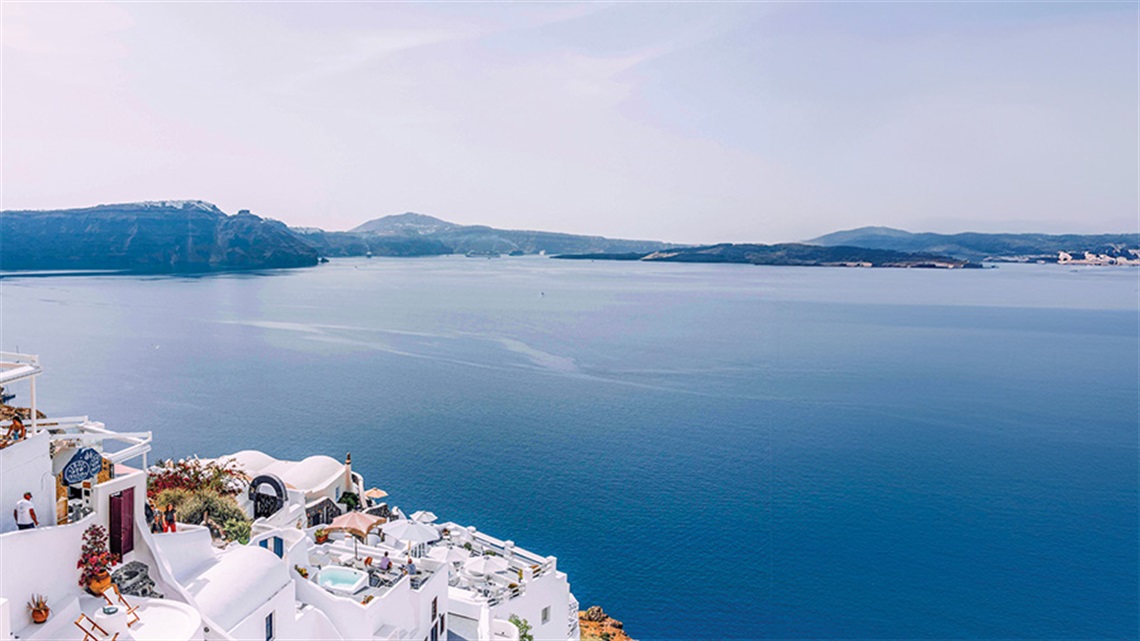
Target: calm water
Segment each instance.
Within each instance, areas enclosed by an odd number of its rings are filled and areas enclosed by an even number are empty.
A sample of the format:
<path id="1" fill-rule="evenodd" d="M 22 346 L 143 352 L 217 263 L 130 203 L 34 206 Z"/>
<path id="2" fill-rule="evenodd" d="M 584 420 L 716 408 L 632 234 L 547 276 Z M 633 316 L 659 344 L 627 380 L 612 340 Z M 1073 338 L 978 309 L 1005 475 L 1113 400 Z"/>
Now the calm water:
<path id="1" fill-rule="evenodd" d="M 357 469 L 405 508 L 424 508 L 558 558 L 583 606 L 600 602 L 639 639 L 783 638 L 1136 638 L 1138 597 L 1138 271 L 1012 265 L 989 271 L 860 270 L 435 258 L 342 261 L 309 270 L 196 278 L 72 277 L 3 280 L 2 347 L 40 354 L 48 370 L 40 383 L 41 406 L 53 414 L 88 414 L 119 430 L 154 430 L 157 456 L 210 455 L 256 447 L 283 458 L 352 453 Z"/>

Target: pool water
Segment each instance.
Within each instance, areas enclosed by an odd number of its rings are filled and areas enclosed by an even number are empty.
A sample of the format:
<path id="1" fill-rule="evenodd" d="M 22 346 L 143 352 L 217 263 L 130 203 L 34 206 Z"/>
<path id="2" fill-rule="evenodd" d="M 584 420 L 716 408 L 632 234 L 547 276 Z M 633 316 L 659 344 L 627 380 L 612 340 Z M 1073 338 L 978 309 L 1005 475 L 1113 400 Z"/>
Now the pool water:
<path id="1" fill-rule="evenodd" d="M 358 570 L 342 567 L 328 567 L 320 570 L 317 576 L 317 581 L 320 586 L 333 592 L 348 595 L 353 594 L 368 584 L 368 575 Z"/>

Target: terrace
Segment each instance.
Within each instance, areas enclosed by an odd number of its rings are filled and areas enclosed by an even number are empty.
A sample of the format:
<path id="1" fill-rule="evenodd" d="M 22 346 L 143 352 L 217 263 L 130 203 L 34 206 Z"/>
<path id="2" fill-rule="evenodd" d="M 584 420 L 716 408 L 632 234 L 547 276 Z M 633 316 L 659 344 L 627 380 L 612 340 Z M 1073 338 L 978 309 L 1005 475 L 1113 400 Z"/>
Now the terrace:
<path id="1" fill-rule="evenodd" d="M 522 548 L 516 547 L 512 541 L 504 541 L 479 532 L 473 527 L 463 527 L 451 522 L 439 526 L 444 534 L 441 539 L 426 545 L 426 557 L 448 562 L 451 566 L 449 586 L 469 592 L 471 600 L 496 605 L 524 595 L 529 582 L 553 572 L 556 561 L 551 557 L 542 557 Z"/>
<path id="2" fill-rule="evenodd" d="M 21 641 L 81 641 L 92 638 L 91 632 L 100 637 L 104 631 L 108 637 L 117 635 L 118 641 L 201 641 L 204 637 L 201 615 L 189 605 L 171 600 L 124 596 L 129 605 L 112 602 L 114 595 L 104 598 L 81 594 L 56 603 L 47 623 L 36 625 L 29 622 L 22 627 L 17 626 L 12 633 L 12 638 Z"/>
<path id="3" fill-rule="evenodd" d="M 406 574 L 401 568 L 401 560 L 408 558 L 405 550 L 379 543 L 354 545 L 346 538 L 318 545 L 309 556 L 307 566 L 303 566 L 307 573 L 309 580 L 333 594 L 367 603 L 384 596 L 401 582 L 406 580 L 412 590 L 419 590 L 441 571 L 446 575 L 447 569 L 443 563 L 431 559 L 419 558 L 415 560 L 416 574 Z M 377 562 L 386 552 L 393 561 L 389 570 L 381 570 Z M 341 567 L 351 572 L 335 571 Z"/>

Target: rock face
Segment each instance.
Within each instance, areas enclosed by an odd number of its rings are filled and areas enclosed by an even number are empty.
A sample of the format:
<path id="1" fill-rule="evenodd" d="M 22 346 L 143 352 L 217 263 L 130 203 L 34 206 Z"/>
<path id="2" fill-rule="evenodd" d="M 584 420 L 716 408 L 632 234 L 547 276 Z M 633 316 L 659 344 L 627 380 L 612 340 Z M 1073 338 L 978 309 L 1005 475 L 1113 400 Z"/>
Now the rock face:
<path id="1" fill-rule="evenodd" d="M 158 273 L 298 267 L 317 265 L 317 251 L 279 222 L 261 218 L 244 210 L 233 216 L 228 216 L 212 204 L 201 201 L 163 201 L 98 206 L 79 209 L 40 211 L 0 211 L 0 270 L 106 269 Z"/>
<path id="2" fill-rule="evenodd" d="M 606 614 L 600 606 L 591 606 L 587 610 L 578 612 L 581 641 L 633 641 L 624 630 L 622 622 L 616 620 Z"/>

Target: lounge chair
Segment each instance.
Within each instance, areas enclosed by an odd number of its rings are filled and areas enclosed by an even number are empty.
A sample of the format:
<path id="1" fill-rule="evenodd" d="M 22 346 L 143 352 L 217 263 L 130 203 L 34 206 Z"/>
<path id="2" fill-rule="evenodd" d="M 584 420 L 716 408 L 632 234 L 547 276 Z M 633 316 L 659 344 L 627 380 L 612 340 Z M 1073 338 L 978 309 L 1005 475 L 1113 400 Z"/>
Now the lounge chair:
<path id="1" fill-rule="evenodd" d="M 116 632 L 113 636 L 88 617 L 85 613 L 81 613 L 79 617 L 74 623 L 84 634 L 83 641 L 117 641 L 119 634 Z"/>
<path id="2" fill-rule="evenodd" d="M 118 605 L 122 607 L 129 617 L 128 623 L 128 627 L 132 626 L 140 620 L 140 616 L 137 613 L 138 606 L 131 606 L 127 601 L 120 591 L 117 584 L 112 583 L 110 588 L 114 593 Z M 103 595 L 108 605 L 112 606 L 116 605 L 105 591 Z"/>

